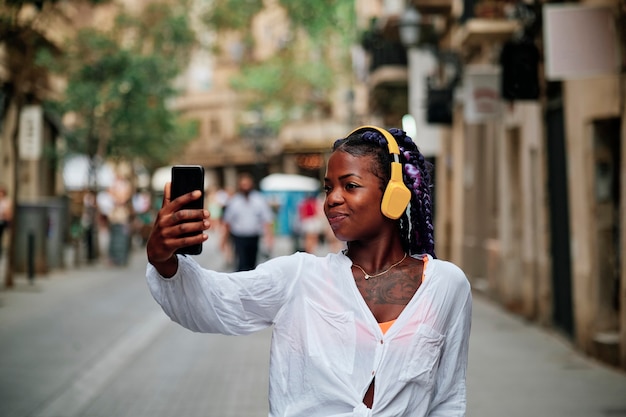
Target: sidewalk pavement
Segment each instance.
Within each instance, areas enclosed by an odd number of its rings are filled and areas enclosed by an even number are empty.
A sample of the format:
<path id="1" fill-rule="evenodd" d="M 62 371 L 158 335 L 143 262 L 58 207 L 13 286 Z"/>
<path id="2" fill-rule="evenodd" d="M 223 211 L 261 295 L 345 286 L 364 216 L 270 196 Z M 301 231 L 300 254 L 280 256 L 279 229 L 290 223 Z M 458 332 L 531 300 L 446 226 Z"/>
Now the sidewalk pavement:
<path id="1" fill-rule="evenodd" d="M 474 300 L 468 371 L 468 417 L 494 417 L 498 416 L 515 417 L 615 417 L 626 416 L 626 373 L 607 366 L 583 355 L 574 349 L 571 343 L 552 331 L 539 327 L 505 311 L 498 305 L 479 294 L 474 294 Z"/>

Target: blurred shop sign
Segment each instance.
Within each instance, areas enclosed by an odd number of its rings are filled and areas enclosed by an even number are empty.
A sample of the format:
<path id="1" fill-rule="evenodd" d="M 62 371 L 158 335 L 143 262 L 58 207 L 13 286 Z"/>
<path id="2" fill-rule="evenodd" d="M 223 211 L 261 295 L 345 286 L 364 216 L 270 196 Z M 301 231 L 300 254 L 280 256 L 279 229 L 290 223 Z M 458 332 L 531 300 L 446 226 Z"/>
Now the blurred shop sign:
<path id="1" fill-rule="evenodd" d="M 595 76 L 617 74 L 620 66 L 617 29 L 614 15 L 611 8 L 599 6 L 587 6 L 576 4 L 551 4 L 543 5 L 544 24 L 545 66 L 545 77 L 550 80 L 559 80 L 581 78 L 587 78 Z"/>
<path id="2" fill-rule="evenodd" d="M 465 95 L 464 115 L 465 119 L 468 123 L 480 123 L 497 118 L 501 115 L 502 101 L 500 93 L 500 87 L 501 71 L 500 67 L 492 65 L 467 65 L 465 72 L 465 79 L 464 83 Z"/>
<path id="3" fill-rule="evenodd" d="M 19 142 L 19 157 L 23 160 L 36 160 L 40 159 L 42 153 L 43 131 L 43 110 L 41 106 L 37 105 L 29 105 L 23 107 L 20 114 L 18 144 Z"/>
<path id="4" fill-rule="evenodd" d="M 115 175 L 113 167 L 107 163 L 101 164 L 90 160 L 88 156 L 80 154 L 67 156 L 64 161 L 62 175 L 65 188 L 68 191 L 77 191 L 86 190 L 93 186 L 99 189 L 107 189 L 113 182 Z"/>

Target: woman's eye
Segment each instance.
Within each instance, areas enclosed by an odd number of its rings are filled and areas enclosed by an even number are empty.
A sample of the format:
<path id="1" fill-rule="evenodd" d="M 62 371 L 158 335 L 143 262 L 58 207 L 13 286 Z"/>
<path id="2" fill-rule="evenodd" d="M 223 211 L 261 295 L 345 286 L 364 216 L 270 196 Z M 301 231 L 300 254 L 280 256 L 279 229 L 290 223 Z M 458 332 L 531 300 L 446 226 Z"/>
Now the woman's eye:
<path id="1" fill-rule="evenodd" d="M 353 183 L 349 183 L 347 184 L 346 184 L 345 188 L 348 189 L 352 189 L 357 188 L 360 186 L 357 184 Z"/>

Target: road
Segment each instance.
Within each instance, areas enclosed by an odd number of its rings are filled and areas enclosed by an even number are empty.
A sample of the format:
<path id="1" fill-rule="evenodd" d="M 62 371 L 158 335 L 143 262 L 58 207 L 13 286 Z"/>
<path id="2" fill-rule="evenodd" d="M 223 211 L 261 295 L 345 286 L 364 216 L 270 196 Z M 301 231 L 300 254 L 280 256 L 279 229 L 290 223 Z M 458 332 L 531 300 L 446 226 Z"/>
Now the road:
<path id="1" fill-rule="evenodd" d="M 142 417 L 181 416 L 258 417 L 267 416 L 267 380 L 270 331 L 243 337 L 195 334 L 170 322 L 150 296 L 145 283 L 145 255 L 138 249 L 131 254 L 129 266 L 121 268 L 98 264 L 37 277 L 32 285 L 23 277 L 17 277 L 15 289 L 0 292 L 0 417 Z M 509 314 L 477 294 L 475 298 L 468 378 L 468 417 L 626 417 L 626 374 L 583 357 L 561 338 Z M 198 261 L 206 266 L 220 268 L 225 266 L 210 259 L 216 253 L 215 242 L 210 239 Z M 288 242 L 283 242 L 282 250 L 288 250 Z"/>

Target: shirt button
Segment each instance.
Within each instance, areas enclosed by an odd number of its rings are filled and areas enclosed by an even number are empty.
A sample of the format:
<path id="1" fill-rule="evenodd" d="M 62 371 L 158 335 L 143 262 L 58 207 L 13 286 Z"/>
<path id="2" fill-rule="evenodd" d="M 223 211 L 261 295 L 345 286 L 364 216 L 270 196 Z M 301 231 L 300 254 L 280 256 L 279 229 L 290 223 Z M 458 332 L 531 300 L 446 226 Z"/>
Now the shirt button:
<path id="1" fill-rule="evenodd" d="M 376 375 L 375 374 L 375 371 L 372 371 L 372 376 Z"/>
<path id="2" fill-rule="evenodd" d="M 380 341 L 380 344 L 383 344 L 384 342 L 382 338 Z"/>

